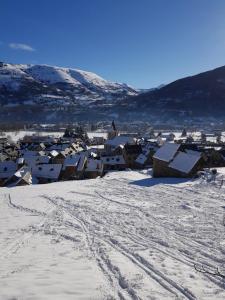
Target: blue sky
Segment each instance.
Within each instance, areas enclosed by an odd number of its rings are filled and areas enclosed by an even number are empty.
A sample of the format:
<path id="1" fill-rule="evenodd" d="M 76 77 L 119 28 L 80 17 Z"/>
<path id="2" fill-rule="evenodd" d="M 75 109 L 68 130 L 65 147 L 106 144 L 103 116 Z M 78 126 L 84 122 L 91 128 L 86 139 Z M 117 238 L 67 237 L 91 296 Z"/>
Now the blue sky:
<path id="1" fill-rule="evenodd" d="M 0 61 L 16 63 L 46 64 L 78 68 L 94 72 L 107 79 L 120 82 L 124 82 L 139 88 L 150 88 L 163 83 L 168 83 L 179 78 L 197 73 L 220 66 L 225 65 L 225 0 L 219 0 L 37 0 L 0 0 Z"/>

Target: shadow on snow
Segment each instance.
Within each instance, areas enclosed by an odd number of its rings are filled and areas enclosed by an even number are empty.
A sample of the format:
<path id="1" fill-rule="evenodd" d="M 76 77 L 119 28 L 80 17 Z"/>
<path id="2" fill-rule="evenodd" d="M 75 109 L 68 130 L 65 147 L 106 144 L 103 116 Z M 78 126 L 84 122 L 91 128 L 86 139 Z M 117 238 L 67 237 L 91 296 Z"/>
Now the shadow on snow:
<path id="1" fill-rule="evenodd" d="M 168 184 L 173 185 L 177 184 L 184 183 L 191 180 L 192 179 L 184 178 L 146 178 L 144 179 L 138 180 L 130 182 L 130 184 L 134 185 L 150 187 L 153 186 L 160 184 Z"/>

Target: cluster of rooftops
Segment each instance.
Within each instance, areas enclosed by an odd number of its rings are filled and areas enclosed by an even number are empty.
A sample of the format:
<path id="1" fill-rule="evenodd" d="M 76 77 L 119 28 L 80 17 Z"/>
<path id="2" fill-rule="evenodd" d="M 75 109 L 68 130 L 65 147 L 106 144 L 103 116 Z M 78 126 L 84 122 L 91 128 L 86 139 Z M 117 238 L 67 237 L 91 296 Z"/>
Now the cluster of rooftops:
<path id="1" fill-rule="evenodd" d="M 120 171 L 128 168 L 133 169 L 153 168 L 153 176 L 158 177 L 191 177 L 196 175 L 199 170 L 208 167 L 216 167 L 225 166 L 224 151 L 223 146 L 218 147 L 218 142 L 210 147 L 202 142 L 198 143 L 191 141 L 184 141 L 184 136 L 179 140 L 175 140 L 175 135 L 169 134 L 166 136 L 160 135 L 146 139 L 123 135 L 119 135 L 117 131 L 109 132 L 108 139 L 93 138 L 92 141 L 87 142 L 79 138 L 59 138 L 35 136 L 26 136 L 21 140 L 16 143 L 9 142 L 6 138 L 0 138 L 0 186 L 6 186 L 25 185 L 37 183 L 46 183 L 67 180 L 91 179 L 104 176 L 107 171 L 114 170 Z"/>

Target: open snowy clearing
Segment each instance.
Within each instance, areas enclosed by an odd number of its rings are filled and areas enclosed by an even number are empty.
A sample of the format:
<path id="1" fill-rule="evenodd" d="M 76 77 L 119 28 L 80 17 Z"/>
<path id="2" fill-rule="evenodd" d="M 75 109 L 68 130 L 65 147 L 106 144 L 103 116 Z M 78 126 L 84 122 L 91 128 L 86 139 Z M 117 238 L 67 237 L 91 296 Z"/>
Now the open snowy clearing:
<path id="1" fill-rule="evenodd" d="M 161 299 L 201 299 L 225 299 L 225 280 L 219 277 L 200 273 L 195 270 L 194 263 L 200 263 L 213 270 L 217 267 L 223 268 L 225 261 L 225 227 L 223 222 L 225 205 L 223 188 L 197 181 L 187 181 L 180 179 L 152 179 L 146 171 L 109 172 L 104 178 L 91 180 L 59 182 L 52 184 L 0 189 L 0 299 Z"/>

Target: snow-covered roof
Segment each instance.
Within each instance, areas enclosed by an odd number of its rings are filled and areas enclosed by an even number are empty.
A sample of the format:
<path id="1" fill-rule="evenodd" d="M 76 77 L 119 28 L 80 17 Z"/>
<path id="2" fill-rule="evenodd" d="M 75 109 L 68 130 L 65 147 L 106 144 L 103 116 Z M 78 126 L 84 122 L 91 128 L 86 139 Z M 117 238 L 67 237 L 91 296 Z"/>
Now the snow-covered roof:
<path id="1" fill-rule="evenodd" d="M 10 177 L 16 172 L 17 168 L 17 164 L 13 161 L 3 161 L 5 162 L 0 162 L 0 178 L 8 178 Z"/>
<path id="2" fill-rule="evenodd" d="M 147 156 L 142 153 L 137 157 L 137 159 L 135 161 L 140 164 L 144 164 L 146 162 L 147 158 Z"/>
<path id="3" fill-rule="evenodd" d="M 70 154 L 72 155 L 68 155 L 65 160 L 63 165 L 63 169 L 64 168 L 68 166 L 77 166 L 79 162 L 81 156 L 78 154 Z"/>
<path id="4" fill-rule="evenodd" d="M 55 150 L 52 150 L 50 153 L 50 155 L 53 157 L 55 157 L 60 153 Z"/>
<path id="5" fill-rule="evenodd" d="M 17 164 L 23 164 L 24 162 L 24 158 L 23 157 L 19 157 L 17 160 Z"/>
<path id="6" fill-rule="evenodd" d="M 202 154 L 200 152 L 189 149 L 186 149 L 185 151 L 186 153 L 192 155 L 199 156 Z"/>
<path id="7" fill-rule="evenodd" d="M 213 143 L 217 143 L 217 137 L 215 136 L 206 136 L 206 141 L 209 142 Z"/>
<path id="8" fill-rule="evenodd" d="M 125 164 L 125 161 L 123 156 L 121 155 L 118 155 L 114 156 L 105 156 L 101 158 L 104 164 L 108 165 L 112 165 Z"/>
<path id="9" fill-rule="evenodd" d="M 36 163 L 41 163 L 42 164 L 49 163 L 50 157 L 46 155 L 42 156 L 38 156 L 36 159 Z"/>
<path id="10" fill-rule="evenodd" d="M 129 144 L 134 144 L 134 139 L 133 137 L 121 136 L 117 136 L 110 140 L 107 140 L 105 144 L 108 145 L 113 146 L 115 147 L 123 145 L 121 146 L 123 146 L 128 143 Z"/>
<path id="11" fill-rule="evenodd" d="M 35 165 L 32 169 L 32 175 L 36 177 L 51 179 L 58 179 L 60 172 L 62 168 L 62 164 L 44 164 L 40 165 Z"/>
<path id="12" fill-rule="evenodd" d="M 70 147 L 70 144 L 68 143 L 65 143 L 61 144 L 57 144 L 51 145 L 48 149 L 49 151 L 53 150 L 62 151 Z"/>
<path id="13" fill-rule="evenodd" d="M 178 152 L 174 159 L 169 165 L 169 167 L 170 167 L 177 170 L 187 174 L 190 172 L 199 160 L 201 156 L 202 155 L 198 152 L 197 151 L 195 155 L 191 154 L 188 154 L 183 152 Z"/>
<path id="14" fill-rule="evenodd" d="M 38 155 L 38 152 L 37 151 L 23 150 L 22 153 L 24 158 L 36 156 Z"/>
<path id="15" fill-rule="evenodd" d="M 175 155 L 178 150 L 180 146 L 179 144 L 173 143 L 166 143 L 161 147 L 160 147 L 154 155 L 153 158 L 154 158 L 167 162 L 171 161 Z"/>
<path id="16" fill-rule="evenodd" d="M 36 161 L 38 157 L 36 156 L 30 156 L 29 158 L 29 156 L 24 159 L 26 165 L 29 165 L 27 166 L 32 167 L 36 165 L 37 161 Z"/>
<path id="17" fill-rule="evenodd" d="M 27 167 L 21 167 L 17 172 L 7 179 L 7 180 L 4 184 L 5 186 L 12 187 L 17 185 L 23 180 L 27 182 L 27 184 L 31 184 L 32 182 L 32 177 L 30 171 L 31 170 Z"/>
<path id="18" fill-rule="evenodd" d="M 17 171 L 16 171 L 14 175 L 19 178 L 23 177 L 27 172 L 30 172 L 30 169 L 27 167 L 23 167 L 21 168 Z"/>

